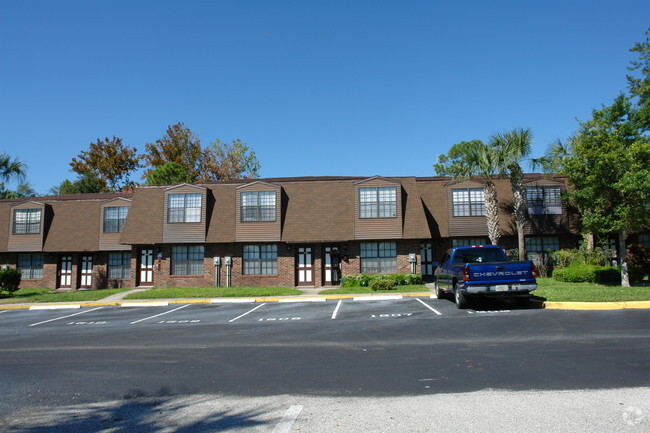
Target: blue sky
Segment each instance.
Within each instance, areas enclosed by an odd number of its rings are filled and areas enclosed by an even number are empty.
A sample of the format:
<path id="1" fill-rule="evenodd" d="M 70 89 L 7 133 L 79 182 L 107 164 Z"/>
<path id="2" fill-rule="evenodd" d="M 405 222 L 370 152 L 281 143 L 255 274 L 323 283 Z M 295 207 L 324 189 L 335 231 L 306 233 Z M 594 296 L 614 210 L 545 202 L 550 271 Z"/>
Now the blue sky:
<path id="1" fill-rule="evenodd" d="M 211 141 L 241 139 L 257 153 L 263 177 L 330 175 L 432 176 L 436 157 L 461 140 L 486 139 L 492 134 L 521 126 L 533 129 L 534 156 L 540 156 L 551 141 L 569 136 L 577 127 L 577 119 L 588 120 L 592 109 L 609 102 L 626 87 L 627 66 L 634 56 L 628 51 L 650 25 L 650 1 L 511 1 L 467 2 L 351 0 L 125 1 L 0 1 L 0 150 L 22 159 L 28 166 L 28 179 L 39 194 L 76 174 L 69 172 L 69 161 L 96 139 L 115 135 L 143 152 L 145 143 L 160 139 L 168 125 L 182 121 L 208 145 Z"/>

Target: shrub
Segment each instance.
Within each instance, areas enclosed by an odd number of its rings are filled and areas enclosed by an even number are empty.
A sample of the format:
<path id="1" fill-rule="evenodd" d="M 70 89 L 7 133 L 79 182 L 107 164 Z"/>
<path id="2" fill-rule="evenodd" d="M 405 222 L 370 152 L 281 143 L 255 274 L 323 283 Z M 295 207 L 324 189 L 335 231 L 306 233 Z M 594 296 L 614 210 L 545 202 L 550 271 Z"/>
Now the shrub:
<path id="1" fill-rule="evenodd" d="M 3 290 L 12 293 L 18 289 L 20 284 L 22 275 L 19 269 L 11 268 L 5 268 L 0 270 L 0 290 Z"/>
<path id="2" fill-rule="evenodd" d="M 370 285 L 371 290 L 375 291 L 386 290 L 390 290 L 394 289 L 397 285 L 396 281 L 390 279 L 384 278 L 378 279 L 371 280 Z"/>
<path id="3" fill-rule="evenodd" d="M 609 284 L 620 284 L 620 272 L 617 268 L 591 265 L 574 265 L 564 268 L 555 269 L 552 276 L 556 281 L 565 282 L 573 282 L 577 283 L 582 282 Z"/>
<path id="4" fill-rule="evenodd" d="M 423 283 L 422 276 L 418 274 L 375 274 L 371 275 L 365 274 L 350 274 L 342 277 L 341 282 L 341 287 L 368 287 L 374 281 L 391 281 L 395 282 L 395 285 L 417 285 Z"/>
<path id="5" fill-rule="evenodd" d="M 552 252 L 551 256 L 555 267 L 559 268 L 563 268 L 575 265 L 583 264 L 601 266 L 607 266 L 612 258 L 612 251 L 597 247 L 591 251 L 587 249 L 587 245 L 583 244 L 578 249 L 556 251 Z"/>

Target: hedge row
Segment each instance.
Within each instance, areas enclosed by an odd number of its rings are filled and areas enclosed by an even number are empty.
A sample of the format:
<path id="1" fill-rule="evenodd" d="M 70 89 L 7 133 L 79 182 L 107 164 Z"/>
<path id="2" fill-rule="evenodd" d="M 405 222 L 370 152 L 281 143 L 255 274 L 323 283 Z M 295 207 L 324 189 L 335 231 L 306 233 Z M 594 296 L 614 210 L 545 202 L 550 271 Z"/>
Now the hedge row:
<path id="1" fill-rule="evenodd" d="M 422 284 L 422 276 L 418 274 L 371 274 L 373 275 L 365 274 L 350 274 L 342 277 L 341 283 L 341 287 L 373 287 L 369 284 L 374 281 L 393 281 L 397 285 L 415 285 Z"/>
<path id="2" fill-rule="evenodd" d="M 579 264 L 554 270 L 552 276 L 556 281 L 565 282 L 582 282 L 606 284 L 621 284 L 621 278 L 620 269 L 612 267 Z"/>

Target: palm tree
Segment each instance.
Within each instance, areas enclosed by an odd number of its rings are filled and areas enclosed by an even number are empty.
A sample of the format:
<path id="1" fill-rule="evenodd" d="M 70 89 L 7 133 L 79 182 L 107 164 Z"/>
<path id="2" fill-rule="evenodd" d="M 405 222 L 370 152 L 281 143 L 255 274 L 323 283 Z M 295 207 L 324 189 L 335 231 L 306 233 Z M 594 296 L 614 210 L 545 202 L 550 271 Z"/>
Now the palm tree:
<path id="1" fill-rule="evenodd" d="M 525 260 L 526 254 L 524 228 L 526 222 L 525 205 L 525 190 L 523 186 L 523 180 L 524 172 L 520 164 L 522 160 L 528 157 L 531 151 L 532 133 L 530 129 L 514 129 L 503 134 L 497 133 L 490 138 L 489 144 L 499 156 L 501 165 L 498 169 L 501 175 L 507 176 L 510 180 L 512 188 L 513 198 L 513 205 L 515 217 L 515 222 L 518 238 L 519 260 Z"/>
<path id="2" fill-rule="evenodd" d="M 485 210 L 487 222 L 488 236 L 493 245 L 498 245 L 500 238 L 500 233 L 499 210 L 496 186 L 494 182 L 494 176 L 498 174 L 503 163 L 502 156 L 496 148 L 486 145 L 479 141 L 474 141 L 472 146 L 467 149 L 466 158 L 466 162 L 470 173 L 482 177 L 484 185 L 484 196 Z"/>
<path id="3" fill-rule="evenodd" d="M 4 183 L 9 181 L 15 178 L 19 182 L 24 182 L 26 175 L 26 166 L 20 159 L 16 158 L 12 160 L 9 155 L 5 153 L 0 153 L 0 182 Z"/>

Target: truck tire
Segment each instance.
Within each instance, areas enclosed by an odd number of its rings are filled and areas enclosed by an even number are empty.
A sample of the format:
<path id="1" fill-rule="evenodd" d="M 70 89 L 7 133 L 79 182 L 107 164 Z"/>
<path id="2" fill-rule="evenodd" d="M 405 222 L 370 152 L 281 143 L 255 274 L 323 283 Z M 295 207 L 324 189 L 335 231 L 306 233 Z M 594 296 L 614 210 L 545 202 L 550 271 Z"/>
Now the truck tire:
<path id="1" fill-rule="evenodd" d="M 437 279 L 434 283 L 436 297 L 439 299 L 444 299 L 447 297 L 445 292 L 439 288 L 437 281 Z"/>
<path id="2" fill-rule="evenodd" d="M 467 298 L 457 286 L 454 287 L 454 292 L 456 307 L 459 309 L 467 309 L 469 304 Z"/>

